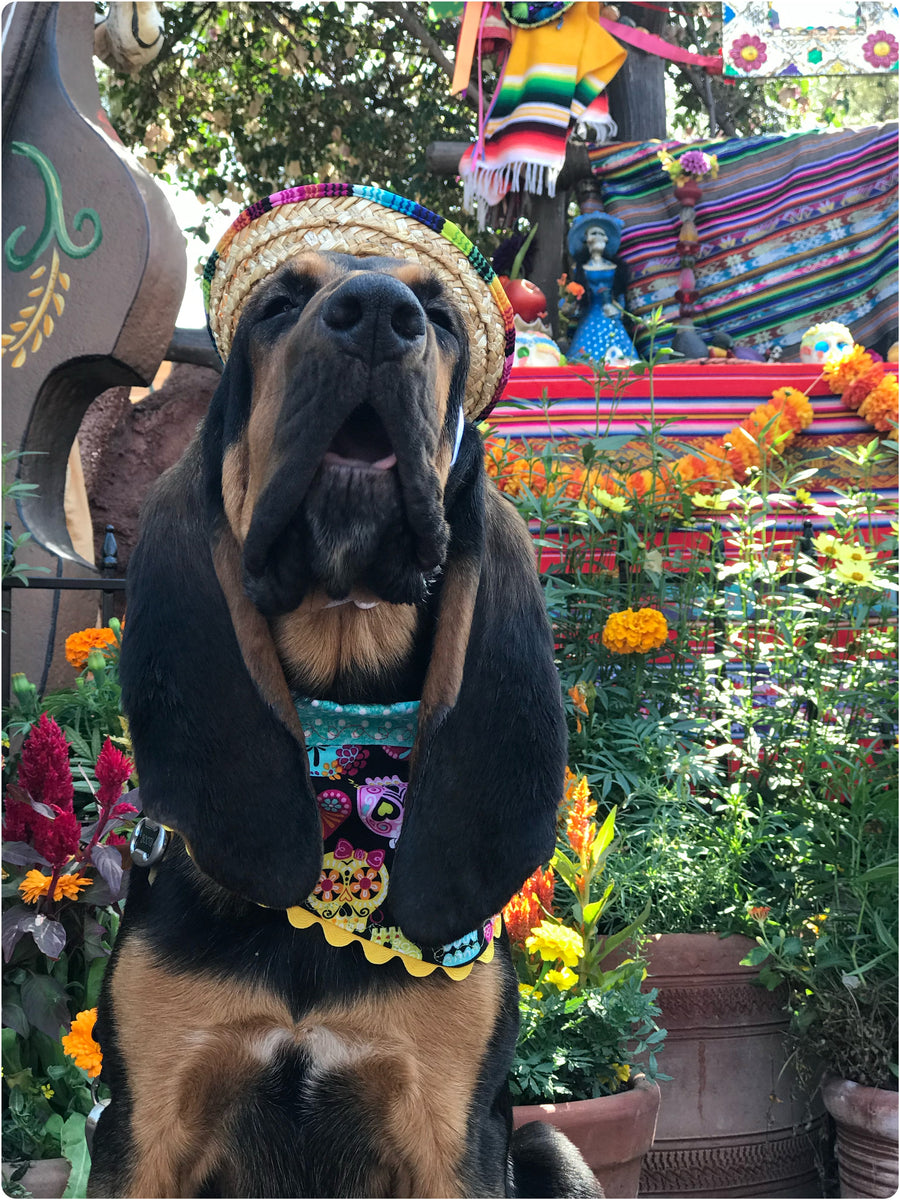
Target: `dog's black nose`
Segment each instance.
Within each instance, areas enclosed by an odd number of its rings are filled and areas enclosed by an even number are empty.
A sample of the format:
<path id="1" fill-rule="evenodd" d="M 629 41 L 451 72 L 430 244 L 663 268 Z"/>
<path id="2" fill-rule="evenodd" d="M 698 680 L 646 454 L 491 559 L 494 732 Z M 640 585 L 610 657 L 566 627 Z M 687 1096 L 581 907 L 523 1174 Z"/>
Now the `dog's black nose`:
<path id="1" fill-rule="evenodd" d="M 424 346 L 426 323 L 424 311 L 412 291 L 398 279 L 386 274 L 364 272 L 347 279 L 324 303 L 320 317 L 328 332 L 347 353 L 376 365 L 382 362 L 400 358 Z"/>

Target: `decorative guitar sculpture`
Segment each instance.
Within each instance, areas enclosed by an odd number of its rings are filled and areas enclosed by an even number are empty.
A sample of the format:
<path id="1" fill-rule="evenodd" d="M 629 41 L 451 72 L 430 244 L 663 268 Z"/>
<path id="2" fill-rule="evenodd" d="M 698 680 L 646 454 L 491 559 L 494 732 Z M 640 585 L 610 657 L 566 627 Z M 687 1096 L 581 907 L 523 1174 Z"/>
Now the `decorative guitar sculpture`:
<path id="1" fill-rule="evenodd" d="M 184 288 L 186 269 L 184 238 L 160 189 L 126 152 L 102 109 L 93 67 L 94 5 L 79 3 L 13 3 L 3 13 L 3 173 L 2 265 L 3 279 L 2 371 L 5 449 L 25 451 L 19 466 L 20 479 L 37 487 L 20 505 L 21 518 L 38 543 L 51 553 L 90 567 L 74 550 L 65 524 L 64 497 L 68 456 L 84 413 L 95 396 L 115 385 L 148 385 L 169 346 Z M 147 22 L 149 5 L 121 4 L 115 20 Z"/>

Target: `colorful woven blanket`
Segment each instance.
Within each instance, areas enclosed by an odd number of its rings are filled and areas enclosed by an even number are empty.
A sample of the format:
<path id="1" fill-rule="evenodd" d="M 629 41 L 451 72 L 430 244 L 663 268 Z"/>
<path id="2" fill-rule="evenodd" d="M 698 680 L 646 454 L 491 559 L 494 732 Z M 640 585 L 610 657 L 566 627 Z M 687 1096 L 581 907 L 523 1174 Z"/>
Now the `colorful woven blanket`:
<path id="1" fill-rule="evenodd" d="M 511 189 L 554 195 L 556 179 L 564 163 L 568 131 L 598 97 L 624 61 L 627 53 L 598 23 L 599 3 L 576 3 L 557 21 L 534 29 L 517 29 L 504 73 L 481 139 L 464 154 L 459 166 L 464 185 L 464 203 L 467 209 L 497 205 Z"/>
<path id="2" fill-rule="evenodd" d="M 844 407 L 840 397 L 832 394 L 817 368 L 806 364 L 775 365 L 737 361 L 663 365 L 654 371 L 652 413 L 656 423 L 666 422 L 665 439 L 676 455 L 705 439 L 722 436 L 747 417 L 753 408 L 766 401 L 777 387 L 790 386 L 808 393 L 815 413 L 813 425 L 799 434 L 790 451 L 790 460 L 797 469 L 816 469 L 816 475 L 804 483 L 822 509 L 811 516 L 816 529 L 830 526 L 828 511 L 837 493 L 859 487 L 859 477 L 833 447 L 856 449 L 877 436 L 871 425 Z M 638 470 L 649 464 L 645 431 L 651 419 L 650 379 L 630 376 L 618 396 L 605 384 L 597 394 L 593 373 L 586 367 L 514 368 L 503 394 L 487 420 L 497 436 L 528 444 L 536 453 L 552 442 L 559 452 L 580 460 L 580 437 L 634 435 L 627 445 L 617 448 L 616 455 L 626 471 Z M 873 476 L 871 488 L 879 497 L 879 509 L 871 523 L 881 537 L 887 535 L 896 513 L 898 490 L 896 470 L 886 461 Z M 788 505 L 776 517 L 776 528 L 797 533 L 807 515 Z"/>
<path id="3" fill-rule="evenodd" d="M 696 274 L 700 294 L 696 324 L 704 338 L 721 329 L 737 342 L 763 350 L 780 347 L 785 361 L 797 360 L 802 332 L 819 321 L 838 320 L 849 327 L 858 343 L 883 352 L 897 337 L 897 195 L 898 157 L 896 124 L 850 132 L 818 132 L 697 142 L 695 147 L 718 155 L 719 179 L 705 181 L 695 217 L 700 243 Z M 656 156 L 661 145 L 676 155 L 686 147 L 674 142 L 597 145 L 589 150 L 594 173 L 601 179 L 606 209 L 626 222 L 620 252 L 630 269 L 629 311 L 643 317 L 661 304 L 667 318 L 677 317 L 679 204 Z"/>

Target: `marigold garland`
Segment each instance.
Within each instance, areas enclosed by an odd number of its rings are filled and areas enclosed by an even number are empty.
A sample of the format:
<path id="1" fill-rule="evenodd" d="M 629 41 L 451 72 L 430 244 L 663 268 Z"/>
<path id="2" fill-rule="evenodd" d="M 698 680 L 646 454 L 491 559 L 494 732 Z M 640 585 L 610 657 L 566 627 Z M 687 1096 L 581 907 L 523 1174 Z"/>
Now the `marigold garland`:
<path id="1" fill-rule="evenodd" d="M 892 372 L 887 372 L 883 363 L 876 361 L 859 345 L 854 345 L 843 357 L 825 366 L 824 376 L 833 394 L 840 394 L 843 404 L 882 433 L 888 433 L 898 425 L 898 377 Z"/>
<path id="2" fill-rule="evenodd" d="M 93 1031 L 97 1016 L 97 1008 L 80 1011 L 70 1025 L 70 1032 L 61 1039 L 64 1052 L 74 1060 L 77 1066 L 85 1070 L 92 1079 L 99 1075 L 102 1063 L 102 1052 L 98 1043 L 94 1040 Z"/>
<path id="3" fill-rule="evenodd" d="M 613 653 L 621 654 L 642 653 L 658 648 L 665 644 L 668 637 L 668 626 L 665 617 L 659 611 L 649 608 L 642 608 L 636 611 L 630 608 L 623 611 L 610 614 L 604 626 L 601 637 L 604 646 Z"/>

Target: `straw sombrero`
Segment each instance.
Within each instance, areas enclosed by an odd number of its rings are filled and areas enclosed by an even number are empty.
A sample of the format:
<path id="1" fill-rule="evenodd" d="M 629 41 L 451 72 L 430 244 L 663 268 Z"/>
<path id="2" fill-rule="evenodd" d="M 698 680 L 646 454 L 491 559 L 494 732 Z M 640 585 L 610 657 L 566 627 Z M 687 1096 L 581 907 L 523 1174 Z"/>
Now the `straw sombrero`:
<path id="1" fill-rule="evenodd" d="M 450 291 L 458 303 L 469 333 L 470 366 L 464 408 L 468 419 L 480 418 L 490 410 L 506 383 L 513 360 L 515 337 L 512 309 L 502 285 L 485 258 L 456 225 L 416 203 L 375 187 L 340 183 L 298 186 L 262 199 L 241 212 L 219 243 L 204 270 L 203 290 L 210 333 L 223 361 L 227 359 L 242 308 L 253 287 L 301 249 L 417 260 L 431 270 Z"/>

